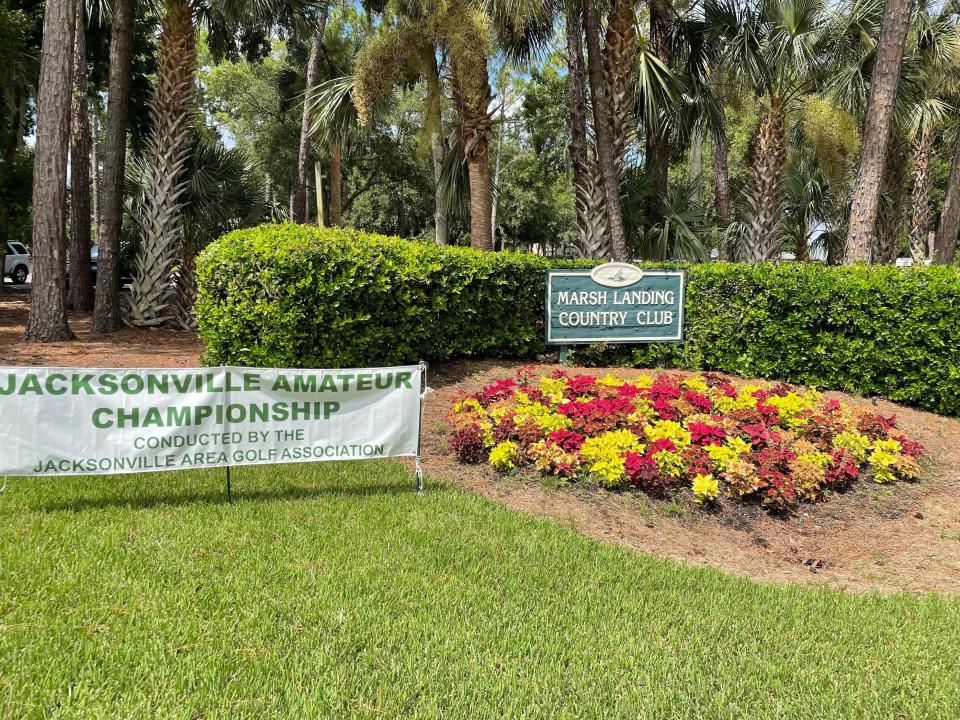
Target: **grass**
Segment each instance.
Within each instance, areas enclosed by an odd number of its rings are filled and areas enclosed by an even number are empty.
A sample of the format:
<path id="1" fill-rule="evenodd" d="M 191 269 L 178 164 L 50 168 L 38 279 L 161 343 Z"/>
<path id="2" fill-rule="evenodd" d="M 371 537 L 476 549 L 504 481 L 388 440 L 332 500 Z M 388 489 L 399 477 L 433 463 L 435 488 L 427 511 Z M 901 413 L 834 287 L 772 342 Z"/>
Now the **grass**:
<path id="1" fill-rule="evenodd" d="M 638 555 L 580 537 L 563 526 L 519 515 L 487 501 L 433 484 L 417 498 L 408 472 L 397 462 L 244 468 L 235 471 L 236 503 L 222 502 L 222 472 L 13 481 L 0 499 L 0 718 L 339 718 L 343 717 L 548 718 L 956 718 L 960 712 L 960 597 L 849 595 L 827 590 L 772 586 Z"/>

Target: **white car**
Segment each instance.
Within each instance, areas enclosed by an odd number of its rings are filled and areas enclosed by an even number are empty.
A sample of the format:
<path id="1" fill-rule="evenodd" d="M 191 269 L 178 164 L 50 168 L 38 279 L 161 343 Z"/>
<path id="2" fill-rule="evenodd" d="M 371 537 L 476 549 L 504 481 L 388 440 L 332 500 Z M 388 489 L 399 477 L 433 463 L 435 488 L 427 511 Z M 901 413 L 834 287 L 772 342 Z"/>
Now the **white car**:
<path id="1" fill-rule="evenodd" d="M 19 242 L 13 241 L 6 242 L 7 250 L 3 275 L 10 277 L 14 284 L 20 285 L 25 284 L 32 269 L 32 257 L 27 251 L 24 245 Z"/>

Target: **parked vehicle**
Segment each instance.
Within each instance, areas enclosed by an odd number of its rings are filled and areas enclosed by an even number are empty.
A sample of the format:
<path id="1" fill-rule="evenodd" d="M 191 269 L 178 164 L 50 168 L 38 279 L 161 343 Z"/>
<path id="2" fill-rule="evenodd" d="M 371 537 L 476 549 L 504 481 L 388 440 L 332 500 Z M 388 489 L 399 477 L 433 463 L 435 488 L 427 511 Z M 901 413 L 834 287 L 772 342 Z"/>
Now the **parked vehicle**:
<path id="1" fill-rule="evenodd" d="M 32 256 L 28 253 L 26 248 L 22 243 L 15 241 L 8 241 L 6 244 L 6 256 L 4 266 L 4 276 L 10 277 L 14 284 L 22 285 L 26 283 L 28 277 L 32 270 Z"/>

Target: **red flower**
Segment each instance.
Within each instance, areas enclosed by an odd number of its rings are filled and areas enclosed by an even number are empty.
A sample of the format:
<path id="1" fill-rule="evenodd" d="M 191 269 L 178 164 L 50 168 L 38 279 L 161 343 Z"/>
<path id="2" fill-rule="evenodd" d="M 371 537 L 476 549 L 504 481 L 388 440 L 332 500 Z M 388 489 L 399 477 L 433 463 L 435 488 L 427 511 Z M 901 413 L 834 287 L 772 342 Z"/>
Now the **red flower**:
<path id="1" fill-rule="evenodd" d="M 912 440 L 903 435 L 891 435 L 890 438 L 899 442 L 903 453 L 916 459 L 920 457 L 924 450 L 924 446 L 920 443 Z"/>
<path id="2" fill-rule="evenodd" d="M 683 394 L 684 400 L 694 407 L 694 408 L 703 413 L 707 413 L 712 410 L 713 404 L 711 399 L 701 394 L 691 390 L 689 390 Z"/>
<path id="3" fill-rule="evenodd" d="M 726 433 L 723 427 L 695 421 L 688 422 L 688 429 L 691 434 L 693 444 L 702 446 L 709 445 L 721 445 L 726 436 Z"/>
<path id="4" fill-rule="evenodd" d="M 661 419 L 666 420 L 679 420 L 679 412 L 668 399 L 662 398 L 657 398 L 653 400 L 653 407 Z"/>
<path id="5" fill-rule="evenodd" d="M 585 439 L 582 434 L 563 429 L 559 429 L 550 433 L 548 437 L 552 442 L 567 452 L 572 452 L 579 451 Z"/>
<path id="6" fill-rule="evenodd" d="M 476 396 L 477 400 L 483 407 L 487 407 L 493 402 L 513 396 L 517 385 L 515 381 L 511 379 L 501 379 L 483 388 Z"/>
<path id="7" fill-rule="evenodd" d="M 590 435 L 607 430 L 617 429 L 627 424 L 627 418 L 635 409 L 632 403 L 624 398 L 614 398 L 612 399 L 594 399 L 586 401 L 574 401 L 558 406 L 557 411 L 571 419 L 573 430 L 586 435 Z"/>
<path id="8" fill-rule="evenodd" d="M 481 462 L 484 458 L 484 450 L 482 438 L 482 431 L 478 424 L 473 424 L 457 429 L 449 440 L 451 449 L 457 457 L 458 461 L 462 463 L 472 464 Z"/>
<path id="9" fill-rule="evenodd" d="M 588 375 L 581 375 L 567 379 L 567 383 L 571 393 L 575 397 L 583 395 L 591 395 L 596 394 L 596 377 Z"/>
<path id="10" fill-rule="evenodd" d="M 660 438 L 651 443 L 648 447 L 647 454 L 652 456 L 659 452 L 664 451 L 674 452 L 678 449 L 673 441 L 668 438 Z"/>
<path id="11" fill-rule="evenodd" d="M 887 432 L 895 427 L 896 421 L 895 416 L 885 417 L 879 414 L 867 413 L 860 417 L 857 424 L 859 432 L 867 436 L 872 440 L 881 439 L 887 435 Z"/>

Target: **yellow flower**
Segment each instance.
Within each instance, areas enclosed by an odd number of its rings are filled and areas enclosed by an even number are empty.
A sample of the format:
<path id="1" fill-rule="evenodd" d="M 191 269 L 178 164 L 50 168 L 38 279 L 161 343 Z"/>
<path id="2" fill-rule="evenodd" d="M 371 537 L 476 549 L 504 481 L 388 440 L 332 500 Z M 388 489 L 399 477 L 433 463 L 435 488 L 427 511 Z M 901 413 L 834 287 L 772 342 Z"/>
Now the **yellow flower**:
<path id="1" fill-rule="evenodd" d="M 699 504 L 703 504 L 711 502 L 717 498 L 719 491 L 719 484 L 712 474 L 705 475 L 701 474 L 697 474 L 693 479 L 692 486 L 695 501 Z"/>
<path id="2" fill-rule="evenodd" d="M 563 399 L 563 395 L 566 388 L 566 378 L 553 378 L 542 376 L 539 380 L 539 388 L 542 393 L 550 399 L 551 403 L 555 405 L 560 403 Z"/>
<path id="3" fill-rule="evenodd" d="M 661 474 L 668 477 L 679 478 L 683 472 L 684 468 L 682 455 L 679 452 L 663 450 L 652 455 L 657 465 L 658 469 Z"/>
<path id="4" fill-rule="evenodd" d="M 689 389 L 699 393 L 708 393 L 709 387 L 705 379 L 701 376 L 693 376 L 682 381 L 681 384 Z"/>
<path id="5" fill-rule="evenodd" d="M 515 467 L 515 462 L 517 446 L 514 442 L 508 440 L 497 444 L 490 452 L 489 462 L 498 472 L 506 472 Z"/>
<path id="6" fill-rule="evenodd" d="M 765 403 L 777 409 L 781 424 L 787 427 L 800 427 L 804 425 L 808 422 L 807 418 L 797 417 L 801 412 L 814 406 L 814 403 L 806 397 L 790 392 L 783 396 L 773 396 L 768 398 Z"/>
<path id="7" fill-rule="evenodd" d="M 837 434 L 834 440 L 834 447 L 846 450 L 852 455 L 858 464 L 864 463 L 871 444 L 870 438 L 855 431 L 846 431 Z"/>
<path id="8" fill-rule="evenodd" d="M 651 442 L 661 439 L 670 439 L 679 450 L 689 446 L 691 442 L 691 434 L 680 423 L 670 420 L 662 420 L 644 429 L 647 437 Z"/>
<path id="9" fill-rule="evenodd" d="M 871 465 L 873 480 L 878 483 L 887 483 L 896 480 L 896 475 L 894 471 L 900 461 L 901 444 L 897 440 L 882 439 L 874 442 L 871 449 L 869 460 Z"/>
<path id="10" fill-rule="evenodd" d="M 597 384 L 614 387 L 618 387 L 624 384 L 623 379 L 614 374 L 608 373 L 597 380 Z"/>
<path id="11" fill-rule="evenodd" d="M 474 412 L 480 414 L 485 414 L 485 411 L 477 400 L 472 398 L 469 398 L 461 402 L 455 404 L 453 409 L 455 413 L 463 413 Z"/>
<path id="12" fill-rule="evenodd" d="M 623 456 L 628 452 L 642 452 L 642 446 L 637 437 L 627 430 L 618 430 L 603 433 L 587 439 L 581 448 L 581 455 L 590 472 L 600 484 L 609 487 L 614 487 L 622 482 L 625 470 Z"/>
<path id="13" fill-rule="evenodd" d="M 648 374 L 644 373 L 633 380 L 631 384 L 639 388 L 647 388 L 651 387 L 653 383 L 653 379 Z"/>

